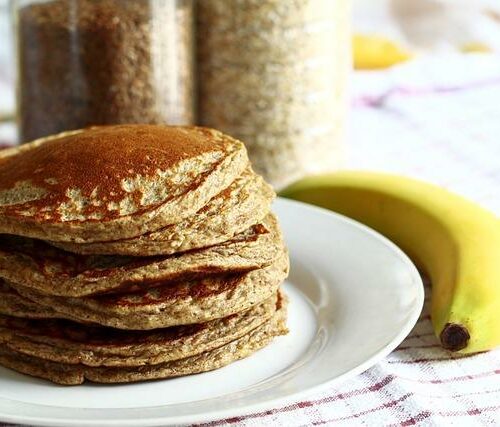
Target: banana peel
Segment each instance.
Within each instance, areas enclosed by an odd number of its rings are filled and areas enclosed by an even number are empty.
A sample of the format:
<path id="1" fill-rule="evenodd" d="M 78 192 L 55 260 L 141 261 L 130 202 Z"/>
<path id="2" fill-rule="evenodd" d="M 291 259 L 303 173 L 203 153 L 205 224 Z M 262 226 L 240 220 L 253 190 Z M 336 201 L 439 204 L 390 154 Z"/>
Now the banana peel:
<path id="1" fill-rule="evenodd" d="M 408 178 L 380 173 L 347 171 L 304 178 L 280 192 L 281 196 L 317 205 L 348 216 L 380 232 L 401 247 L 430 278 L 432 283 L 431 306 L 431 318 L 436 335 L 445 349 L 466 354 L 490 350 L 500 345 L 500 219 L 492 213 L 461 197 L 436 186 Z"/>
<path id="2" fill-rule="evenodd" d="M 383 69 L 408 60 L 412 57 L 411 53 L 385 37 L 375 35 L 355 34 L 352 39 L 354 68 L 360 70 L 368 70 Z"/>
<path id="3" fill-rule="evenodd" d="M 460 51 L 464 53 L 492 53 L 493 49 L 487 45 L 483 43 L 479 42 L 470 42 L 464 44 L 460 47 Z"/>

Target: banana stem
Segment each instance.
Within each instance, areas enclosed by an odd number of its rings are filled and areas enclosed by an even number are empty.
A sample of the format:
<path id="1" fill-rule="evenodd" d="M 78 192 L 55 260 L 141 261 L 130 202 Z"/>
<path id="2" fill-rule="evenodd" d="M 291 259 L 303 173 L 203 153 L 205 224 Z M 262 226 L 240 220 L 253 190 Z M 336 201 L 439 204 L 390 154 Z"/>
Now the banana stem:
<path id="1" fill-rule="evenodd" d="M 470 337 L 469 331 L 463 325 L 452 323 L 447 323 L 443 329 L 439 337 L 443 348 L 452 351 L 458 351 L 463 349 L 467 347 Z"/>

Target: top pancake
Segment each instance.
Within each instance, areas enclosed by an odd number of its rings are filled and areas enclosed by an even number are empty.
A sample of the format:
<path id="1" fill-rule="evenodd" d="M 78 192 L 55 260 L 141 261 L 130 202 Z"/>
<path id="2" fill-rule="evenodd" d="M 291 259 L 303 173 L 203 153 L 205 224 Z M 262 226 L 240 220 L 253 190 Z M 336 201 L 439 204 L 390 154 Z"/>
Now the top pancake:
<path id="1" fill-rule="evenodd" d="M 195 214 L 175 224 L 171 224 L 156 231 L 132 238 L 113 241 L 86 243 L 51 242 L 54 246 L 76 254 L 145 256 L 166 255 L 215 245 L 229 240 L 239 233 L 260 222 L 270 211 L 271 203 L 275 195 L 274 191 L 261 177 L 257 175 L 248 167 L 231 185 L 213 198 Z"/>
<path id="2" fill-rule="evenodd" d="M 208 128 L 152 125 L 118 125 L 97 127 L 68 132 L 34 141 L 29 144 L 0 153 L 0 232 L 55 241 L 83 243 L 131 238 L 177 222 L 194 214 L 212 198 L 230 185 L 248 165 L 248 159 L 242 143 L 217 131 Z"/>

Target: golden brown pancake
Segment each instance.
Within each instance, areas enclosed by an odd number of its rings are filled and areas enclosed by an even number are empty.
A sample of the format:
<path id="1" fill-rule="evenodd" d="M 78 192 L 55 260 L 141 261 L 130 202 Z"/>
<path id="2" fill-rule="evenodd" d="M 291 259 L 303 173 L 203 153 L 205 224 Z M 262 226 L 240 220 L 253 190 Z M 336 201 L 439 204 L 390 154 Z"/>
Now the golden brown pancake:
<path id="1" fill-rule="evenodd" d="M 81 364 L 76 365 L 72 364 L 58 363 L 27 355 L 8 348 L 4 345 L 0 345 L 0 364 L 16 371 L 33 376 L 46 379 L 59 384 L 68 385 L 82 384 L 86 380 L 102 383 L 124 383 L 173 377 L 198 373 L 220 368 L 230 363 L 248 356 L 268 344 L 276 336 L 286 334 L 286 300 L 282 300 L 277 306 L 275 314 L 267 321 L 247 334 L 226 344 L 214 349 L 192 356 L 177 360 L 151 365 L 146 365 L 130 367 L 91 367 Z"/>
<path id="2" fill-rule="evenodd" d="M 139 366 L 149 364 L 156 364 L 184 358 L 217 348 L 245 335 L 271 318 L 276 310 L 277 296 L 276 294 L 264 302 L 246 311 L 223 318 L 200 324 L 185 325 L 148 331 L 132 331 L 79 323 L 60 319 L 25 319 L 0 315 L 0 345 L 20 353 L 55 362 L 70 364 L 82 364 L 88 366 Z"/>
<path id="3" fill-rule="evenodd" d="M 40 139 L 20 147 L 0 152 L 0 233 L 14 234 L 47 240 L 79 243 L 132 238 L 178 222 L 196 213 L 212 198 L 230 185 L 248 165 L 246 150 L 241 142 L 209 128 L 153 125 L 117 125 L 96 127 L 68 132 Z"/>
<path id="4" fill-rule="evenodd" d="M 146 256 L 159 255 L 166 255 L 215 245 L 227 241 L 255 224 L 260 223 L 270 210 L 270 206 L 275 194 L 271 187 L 249 168 L 227 188 L 213 198 L 195 214 L 178 223 L 167 226 L 159 230 L 129 239 L 81 244 L 64 242 L 53 242 L 52 244 L 60 248 L 74 253 L 89 254 Z"/>
<path id="5" fill-rule="evenodd" d="M 183 281 L 136 292 L 76 298 L 51 296 L 38 293 L 21 285 L 9 283 L 10 286 L 20 294 L 16 297 L 26 309 L 31 302 L 35 303 L 37 318 L 46 307 L 48 317 L 56 317 L 58 312 L 60 317 L 123 329 L 153 329 L 193 323 L 202 323 L 246 310 L 273 296 L 288 274 L 289 264 L 287 253 L 283 251 L 277 261 L 271 266 L 246 273 L 228 274 L 206 277 L 187 282 Z M 11 311 L 0 304 L 0 314 L 15 316 L 25 316 Z"/>
<path id="6" fill-rule="evenodd" d="M 15 316 L 29 319 L 54 318 L 63 318 L 64 316 L 48 307 L 43 307 L 24 297 L 23 297 L 2 279 L 0 279 L 0 315 Z"/>
<path id="7" fill-rule="evenodd" d="M 8 235 L 0 236 L 0 277 L 48 295 L 79 297 L 130 288 L 151 286 L 159 282 L 166 282 L 215 274 L 248 271 L 270 265 L 278 257 L 283 244 L 278 224 L 274 216 L 269 215 L 262 223 L 254 226 L 229 241 L 208 248 L 167 256 L 147 257 L 143 258 L 105 255 L 75 255 L 54 247 L 38 240 Z"/>

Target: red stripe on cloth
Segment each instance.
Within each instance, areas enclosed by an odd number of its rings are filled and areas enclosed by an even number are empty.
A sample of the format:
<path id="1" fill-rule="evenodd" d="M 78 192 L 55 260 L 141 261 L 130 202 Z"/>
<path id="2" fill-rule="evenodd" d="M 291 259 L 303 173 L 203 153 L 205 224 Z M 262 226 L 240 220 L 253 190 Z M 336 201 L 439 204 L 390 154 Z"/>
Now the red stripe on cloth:
<path id="1" fill-rule="evenodd" d="M 427 393 L 422 393 L 414 392 L 415 395 L 421 395 L 430 398 L 453 398 L 466 397 L 474 395 L 484 395 L 488 394 L 499 393 L 500 389 L 496 389 L 494 390 L 483 390 L 475 392 L 470 392 L 452 395 L 431 395 Z"/>
<path id="2" fill-rule="evenodd" d="M 479 415 L 485 412 L 497 411 L 500 407 L 500 406 L 490 406 L 492 407 L 478 408 L 470 410 L 461 411 L 443 412 L 436 412 L 424 411 L 398 424 L 392 424 L 388 427 L 394 427 L 398 426 L 402 427 L 406 427 L 414 425 L 422 421 L 427 418 L 432 417 L 438 416 L 445 417 L 470 416 L 474 416 Z"/>
<path id="3" fill-rule="evenodd" d="M 423 315 L 425 316 L 420 317 L 417 322 L 418 323 L 419 323 L 430 320 L 430 315 Z"/>
<path id="4" fill-rule="evenodd" d="M 494 405 L 496 406 L 492 406 L 481 408 L 476 408 L 469 410 L 459 411 L 441 412 L 437 412 L 436 414 L 443 417 L 467 416 L 469 416 L 478 415 L 484 412 L 496 411 L 500 409 L 500 405 Z"/>
<path id="5" fill-rule="evenodd" d="M 428 418 L 432 415 L 432 413 L 428 411 L 424 411 L 404 421 L 399 424 L 394 424 L 390 426 L 393 427 L 397 427 L 395 426 L 406 427 L 415 425 L 418 423 Z"/>
<path id="6" fill-rule="evenodd" d="M 463 359 L 467 359 L 469 357 L 473 357 L 471 356 L 449 354 L 451 355 L 445 356 L 447 357 L 425 358 L 421 358 L 409 360 L 390 360 L 386 363 L 393 364 L 406 364 L 425 363 L 430 362 L 447 361 Z"/>
<path id="7" fill-rule="evenodd" d="M 488 371 L 476 374 L 472 374 L 454 377 L 444 379 L 424 380 L 419 379 L 409 378 L 398 376 L 397 378 L 401 380 L 405 380 L 419 383 L 428 384 L 438 384 L 452 382 L 464 381 L 478 379 L 496 375 L 500 375 L 500 369 Z"/>
<path id="8" fill-rule="evenodd" d="M 479 89 L 493 85 L 497 85 L 500 84 L 500 79 L 496 78 L 489 78 L 484 80 L 452 86 L 443 86 L 427 87 L 423 88 L 419 87 L 404 87 L 398 86 L 390 88 L 381 94 L 371 95 L 362 95 L 357 97 L 352 100 L 352 105 L 355 107 L 379 107 L 386 103 L 388 99 L 395 96 L 400 97 L 409 97 L 435 95 L 444 95 L 455 92 L 467 90 Z"/>
<path id="9" fill-rule="evenodd" d="M 293 411 L 297 409 L 324 404 L 339 400 L 349 399 L 349 398 L 378 391 L 396 379 L 394 375 L 389 375 L 374 384 L 370 386 L 357 389 L 344 393 L 335 394 L 321 399 L 310 401 L 302 401 L 295 404 L 254 414 L 250 414 L 246 416 L 225 419 L 204 424 L 200 424 L 200 426 L 215 426 L 223 424 L 231 424 L 240 422 L 246 419 L 251 419 L 265 417 L 279 413 L 283 413 Z"/>
<path id="10" fill-rule="evenodd" d="M 407 393 L 399 398 L 385 403 L 377 407 L 362 411 L 358 413 L 343 417 L 335 418 L 327 420 L 324 420 L 313 422 L 312 425 L 318 425 L 348 420 L 350 419 L 357 418 L 361 417 L 361 416 L 377 412 L 381 410 L 393 407 L 409 398 L 413 393 Z"/>
<path id="11" fill-rule="evenodd" d="M 428 333 L 414 334 L 410 334 L 405 340 L 405 341 L 412 338 L 417 338 L 428 337 L 435 336 L 435 334 L 434 332 L 430 332 Z"/>
<path id="12" fill-rule="evenodd" d="M 441 348 L 442 348 L 440 344 L 424 344 L 422 345 L 413 345 L 401 346 L 394 350 L 393 352 L 404 351 L 402 350 L 422 349 Z"/>

